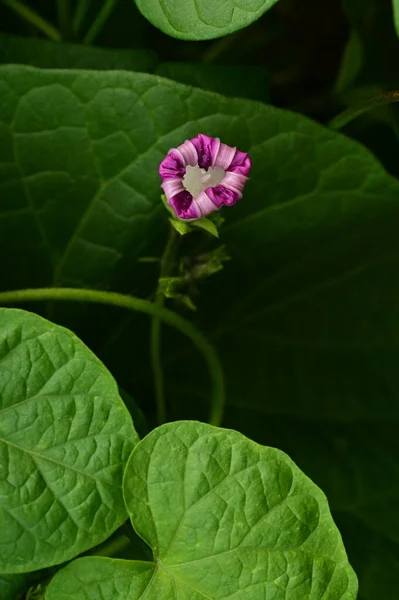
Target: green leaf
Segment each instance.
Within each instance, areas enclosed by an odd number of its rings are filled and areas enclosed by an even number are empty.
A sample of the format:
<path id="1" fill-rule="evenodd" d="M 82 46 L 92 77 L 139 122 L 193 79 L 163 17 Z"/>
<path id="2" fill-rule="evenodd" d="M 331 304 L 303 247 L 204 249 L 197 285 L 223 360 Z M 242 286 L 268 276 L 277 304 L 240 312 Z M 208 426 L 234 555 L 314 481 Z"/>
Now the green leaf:
<path id="1" fill-rule="evenodd" d="M 24 575 L 0 575 L 0 596 L 1 600 L 14 600 L 18 599 L 23 591 L 27 586 L 26 579 Z"/>
<path id="2" fill-rule="evenodd" d="M 104 49 L 96 47 L 76 44 L 58 43 L 46 40 L 0 34 L 0 64 L 17 64 L 30 65 L 44 68 L 114 70 L 122 70 L 151 72 L 155 67 L 157 61 L 155 53 L 148 50 L 124 50 Z"/>
<path id="3" fill-rule="evenodd" d="M 252 99 L 267 102 L 270 100 L 269 88 L 269 75 L 265 68 L 248 66 L 242 67 L 190 62 L 166 62 L 159 65 L 155 71 L 160 75 L 172 79 L 179 82 L 222 94 L 228 96 Z"/>
<path id="4" fill-rule="evenodd" d="M 28 312 L 11 309 L 0 309 L 0 515 L 2 542 L 0 548 L 0 573 L 28 572 L 64 562 L 105 540 L 126 518 L 121 488 L 124 465 L 134 444 L 138 439 L 127 411 L 119 397 L 116 382 L 98 359 L 70 332 Z"/>
<path id="5" fill-rule="evenodd" d="M 126 72 L 54 72 L 12 66 L 0 68 L 0 95 L 2 106 L 0 121 L 0 248 L 9 261 L 3 260 L 0 269 L 2 286 L 15 287 L 53 283 L 77 285 L 102 285 L 114 272 L 114 267 L 135 242 L 132 261 L 140 254 L 144 241 L 152 240 L 156 234 L 155 220 L 159 222 L 162 211 L 157 165 L 163 155 L 156 146 L 165 124 L 163 119 L 154 121 L 155 111 L 164 110 L 157 102 L 167 99 L 172 92 L 171 85 L 162 86 L 160 96 L 156 90 L 157 78 L 148 80 L 146 75 L 136 87 L 134 76 Z M 147 96 L 149 104 L 139 100 L 143 95 Z"/>
<path id="6" fill-rule="evenodd" d="M 246 598 L 261 600 L 267 597 L 301 600 L 347 600 L 356 598 L 357 580 L 348 563 L 340 535 L 331 518 L 325 496 L 284 453 L 274 449 L 260 446 L 234 431 L 218 429 L 198 422 L 179 422 L 162 426 L 152 432 L 137 445 L 130 458 L 124 476 L 125 499 L 135 530 L 154 551 L 154 563 L 110 561 L 77 560 L 57 574 L 48 588 L 48 600 L 85 599 L 90 594 L 109 600 L 137 600 L 144 595 L 149 600 L 183 598 L 191 599 Z"/>
<path id="7" fill-rule="evenodd" d="M 221 37 L 247 26 L 258 19 L 278 1 L 276 0 L 226 0 L 222 2 L 217 0 L 136 0 L 137 7 L 141 12 L 152 24 L 160 29 L 165 33 L 173 37 L 186 40 L 203 40 Z"/>
<path id="8" fill-rule="evenodd" d="M 255 176 L 246 188 L 244 198 L 236 207 L 221 211 L 228 219 L 237 218 L 265 203 L 273 205 L 273 194 L 279 192 L 269 187 L 268 180 L 279 186 L 275 172 L 287 183 L 284 165 L 290 161 L 294 180 L 300 176 L 303 161 L 293 162 L 290 156 L 289 135 L 299 147 L 302 135 L 307 139 L 308 163 L 305 168 L 316 178 L 320 165 L 314 162 L 314 145 L 328 143 L 329 135 L 316 125 L 311 126 L 305 119 L 248 101 L 229 99 L 147 75 L 123 73 L 41 71 L 25 67 L 10 66 L 0 68 L 0 89 L 3 108 L 0 113 L 0 250 L 4 259 L 0 264 L 0 280 L 3 288 L 49 285 L 107 286 L 115 275 L 115 267 L 125 259 L 130 279 L 134 279 L 134 264 L 139 255 L 153 255 L 153 244 L 166 220 L 159 194 L 158 163 L 169 149 L 202 130 L 244 150 L 255 150 Z M 355 155 L 361 151 L 344 138 L 333 137 L 330 144 L 336 148 L 330 158 L 337 163 L 341 152 Z M 281 135 L 274 126 L 277 121 L 283 125 Z M 296 198 L 296 186 L 287 197 Z M 389 180 L 382 177 L 382 186 L 389 185 Z M 346 177 L 341 163 L 338 168 Z M 303 126 L 304 132 L 294 131 Z M 360 163 L 359 178 L 363 177 Z"/>
<path id="9" fill-rule="evenodd" d="M 107 600 L 139 600 L 145 592 L 153 576 L 155 565 L 149 562 L 90 557 L 75 560 L 55 575 L 47 590 L 46 600 L 84 600 L 88 598 Z M 169 596 L 158 596 L 157 600 L 169 600 Z"/>

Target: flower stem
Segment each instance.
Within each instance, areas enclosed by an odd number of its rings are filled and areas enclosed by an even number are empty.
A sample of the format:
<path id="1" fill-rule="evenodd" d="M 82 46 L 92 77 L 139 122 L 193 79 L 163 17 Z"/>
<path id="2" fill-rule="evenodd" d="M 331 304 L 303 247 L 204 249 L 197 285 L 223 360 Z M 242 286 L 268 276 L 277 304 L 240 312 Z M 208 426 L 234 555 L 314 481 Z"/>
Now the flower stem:
<path id="1" fill-rule="evenodd" d="M 3 3 L 25 20 L 34 26 L 42 32 L 49 38 L 55 41 L 61 41 L 61 34 L 56 27 L 55 27 L 40 15 L 36 12 L 18 0 L 2 0 Z"/>
<path id="2" fill-rule="evenodd" d="M 102 8 L 98 14 L 95 20 L 91 26 L 84 39 L 83 43 L 87 44 L 91 44 L 99 34 L 116 5 L 119 0 L 105 0 Z"/>
<path id="3" fill-rule="evenodd" d="M 153 315 L 151 322 L 150 343 L 151 360 L 154 379 L 155 392 L 157 411 L 157 422 L 159 426 L 164 423 L 166 419 L 166 405 L 161 353 L 161 320 L 159 316 Z M 170 275 L 174 265 L 178 239 L 177 233 L 175 229 L 171 227 L 167 243 L 160 261 L 160 271 L 159 278 L 166 277 Z M 156 307 L 163 308 L 165 300 L 158 283 L 155 299 Z"/>
<path id="4" fill-rule="evenodd" d="M 334 129 L 340 129 L 362 114 L 375 108 L 381 106 L 392 103 L 399 102 L 399 91 L 388 91 L 390 92 L 385 92 L 357 104 L 343 111 L 330 121 L 329 126 Z"/>
<path id="5" fill-rule="evenodd" d="M 218 426 L 222 420 L 225 399 L 224 394 L 224 382 L 222 368 L 217 354 L 212 346 L 195 326 L 174 312 L 149 301 L 119 293 L 95 290 L 72 288 L 54 288 L 41 288 L 16 290 L 0 292 L 0 304 L 36 301 L 81 301 L 116 306 L 158 317 L 164 322 L 177 329 L 189 338 L 197 348 L 207 363 L 212 385 L 212 402 L 209 420 L 211 424 Z"/>

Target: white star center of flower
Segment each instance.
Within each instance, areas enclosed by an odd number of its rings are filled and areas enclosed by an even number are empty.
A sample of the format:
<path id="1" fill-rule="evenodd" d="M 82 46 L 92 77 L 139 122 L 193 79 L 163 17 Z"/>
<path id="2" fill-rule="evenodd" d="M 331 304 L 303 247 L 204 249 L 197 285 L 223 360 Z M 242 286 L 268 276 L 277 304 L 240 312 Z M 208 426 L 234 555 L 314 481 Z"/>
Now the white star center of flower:
<path id="1" fill-rule="evenodd" d="M 211 167 L 207 170 L 201 169 L 198 165 L 186 167 L 186 173 L 183 179 L 183 184 L 185 188 L 194 198 L 198 197 L 201 192 L 210 187 L 214 187 L 222 182 L 226 173 L 221 167 Z"/>

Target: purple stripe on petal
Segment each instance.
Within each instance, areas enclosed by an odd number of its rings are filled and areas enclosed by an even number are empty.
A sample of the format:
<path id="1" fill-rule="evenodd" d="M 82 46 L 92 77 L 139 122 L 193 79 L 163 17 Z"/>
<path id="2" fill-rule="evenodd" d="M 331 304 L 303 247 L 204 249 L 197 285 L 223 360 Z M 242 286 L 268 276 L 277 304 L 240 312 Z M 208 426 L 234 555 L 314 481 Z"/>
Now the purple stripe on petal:
<path id="1" fill-rule="evenodd" d="M 207 188 L 205 192 L 210 199 L 213 203 L 218 209 L 224 205 L 231 206 L 241 198 L 241 193 L 228 188 L 221 184 L 214 187 Z"/>
<path id="2" fill-rule="evenodd" d="M 162 161 L 159 167 L 159 173 L 163 181 L 179 178 L 183 178 L 185 173 L 185 166 L 181 158 L 177 153 L 172 150 L 168 154 Z"/>
<path id="3" fill-rule="evenodd" d="M 226 171 L 229 167 L 236 154 L 236 147 L 231 147 L 225 144 L 221 143 L 219 149 L 217 156 L 215 158 L 213 166 L 218 166 Z"/>
<path id="4" fill-rule="evenodd" d="M 192 196 L 188 191 L 185 190 L 168 199 L 168 204 L 172 207 L 179 218 L 184 219 L 196 219 L 202 216 L 200 211 L 197 205 Z"/>
<path id="5" fill-rule="evenodd" d="M 216 157 L 219 151 L 220 143 L 220 138 L 212 138 L 204 134 L 200 134 L 191 140 L 192 143 L 195 147 L 198 154 L 198 164 L 200 168 L 207 169 L 213 165 Z"/>
<path id="6" fill-rule="evenodd" d="M 237 150 L 235 156 L 232 161 L 227 171 L 240 174 L 248 177 L 251 166 L 251 161 L 248 154 Z"/>

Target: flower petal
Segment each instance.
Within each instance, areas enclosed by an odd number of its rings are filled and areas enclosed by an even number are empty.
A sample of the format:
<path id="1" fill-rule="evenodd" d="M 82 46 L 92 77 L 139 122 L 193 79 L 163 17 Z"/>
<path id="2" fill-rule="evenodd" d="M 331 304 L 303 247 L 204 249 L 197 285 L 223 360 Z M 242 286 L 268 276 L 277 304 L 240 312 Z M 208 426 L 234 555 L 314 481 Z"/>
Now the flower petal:
<path id="1" fill-rule="evenodd" d="M 180 192 L 168 200 L 168 204 L 172 207 L 179 218 L 184 219 L 196 219 L 201 218 L 202 214 L 192 196 L 187 190 L 185 190 Z"/>
<path id="2" fill-rule="evenodd" d="M 230 206 L 236 203 L 242 196 L 241 192 L 236 191 L 227 187 L 222 184 L 216 185 L 218 186 L 207 188 L 205 191 L 206 194 L 212 202 L 218 209 L 223 205 Z"/>
<path id="3" fill-rule="evenodd" d="M 193 143 L 193 140 L 187 140 L 176 149 L 180 154 L 185 162 L 185 166 L 189 165 L 194 167 L 198 162 L 199 158 L 198 153 L 196 147 Z"/>
<path id="4" fill-rule="evenodd" d="M 237 173 L 248 177 L 251 167 L 251 161 L 248 154 L 237 150 L 235 156 L 227 170 L 230 172 Z"/>
<path id="5" fill-rule="evenodd" d="M 211 166 L 217 166 L 221 168 L 226 171 L 230 166 L 236 154 L 236 147 L 231 147 L 225 144 L 221 143 L 217 155 L 214 160 L 214 164 Z"/>
<path id="6" fill-rule="evenodd" d="M 160 164 L 159 169 L 159 173 L 163 181 L 179 178 L 183 178 L 186 170 L 185 165 L 181 157 L 178 153 L 173 150 L 171 150 L 163 160 Z"/>
<path id="7" fill-rule="evenodd" d="M 220 143 L 220 138 L 212 138 L 204 134 L 200 134 L 191 140 L 192 144 L 195 146 L 198 156 L 198 163 L 199 167 L 203 169 L 207 169 L 214 165 L 215 159 L 219 151 Z"/>
<path id="8" fill-rule="evenodd" d="M 225 176 L 220 184 L 228 187 L 241 193 L 243 189 L 249 177 L 247 177 L 238 173 L 227 171 Z"/>
<path id="9" fill-rule="evenodd" d="M 197 196 L 195 200 L 201 213 L 201 216 L 205 216 L 217 210 L 218 207 L 215 205 L 205 191 L 203 191 Z M 212 187 L 207 189 L 213 189 Z"/>
<path id="10" fill-rule="evenodd" d="M 183 184 L 182 179 L 173 179 L 175 180 L 164 181 L 161 185 L 162 188 L 168 200 L 177 194 L 183 191 L 186 191 Z"/>

